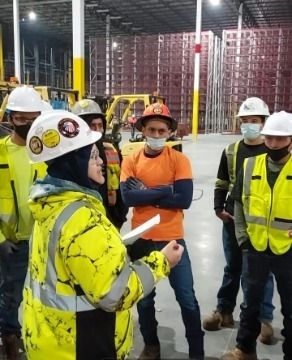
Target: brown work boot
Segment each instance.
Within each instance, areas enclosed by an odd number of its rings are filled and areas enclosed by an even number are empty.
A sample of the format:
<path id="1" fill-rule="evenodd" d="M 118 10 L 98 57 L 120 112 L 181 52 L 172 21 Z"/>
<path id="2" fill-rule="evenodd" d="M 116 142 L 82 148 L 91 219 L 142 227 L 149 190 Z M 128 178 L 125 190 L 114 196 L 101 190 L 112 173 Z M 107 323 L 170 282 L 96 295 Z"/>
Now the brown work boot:
<path id="1" fill-rule="evenodd" d="M 223 355 L 220 359 L 221 360 L 257 360 L 257 356 L 256 353 L 253 353 L 249 354 L 242 352 L 240 349 L 236 348 L 232 349 L 234 350 L 229 351 Z"/>
<path id="2" fill-rule="evenodd" d="M 159 360 L 160 358 L 160 345 L 145 345 L 145 346 L 143 350 L 138 359 L 143 360 Z"/>
<path id="3" fill-rule="evenodd" d="M 7 358 L 7 360 L 20 360 L 20 354 L 19 349 L 20 351 L 19 345 L 19 341 L 18 337 L 14 334 L 9 334 L 11 335 L 6 335 L 2 336 L 3 349 L 5 354 Z"/>
<path id="4" fill-rule="evenodd" d="M 261 332 L 259 336 L 259 341 L 267 345 L 271 345 L 273 344 L 274 336 L 274 331 L 272 326 L 270 322 L 262 322 L 261 325 Z"/>
<path id="5" fill-rule="evenodd" d="M 214 310 L 212 314 L 204 319 L 203 324 L 203 328 L 206 330 L 211 331 L 215 331 L 219 330 L 223 327 L 232 327 L 234 324 L 233 315 L 229 313 L 222 313 L 217 310 Z"/>

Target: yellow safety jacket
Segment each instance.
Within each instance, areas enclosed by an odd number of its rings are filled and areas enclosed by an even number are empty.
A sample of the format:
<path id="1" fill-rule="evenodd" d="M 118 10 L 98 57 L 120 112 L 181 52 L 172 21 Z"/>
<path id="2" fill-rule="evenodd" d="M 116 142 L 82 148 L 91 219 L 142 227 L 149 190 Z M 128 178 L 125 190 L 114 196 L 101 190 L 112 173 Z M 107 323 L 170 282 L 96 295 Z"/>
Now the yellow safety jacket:
<path id="1" fill-rule="evenodd" d="M 105 153 L 107 161 L 107 169 L 106 167 L 107 175 L 107 181 L 108 197 L 108 201 L 110 206 L 114 206 L 116 204 L 117 198 L 116 192 L 119 188 L 119 182 L 121 170 L 119 154 L 118 153 L 114 146 L 110 143 L 103 143 Z"/>
<path id="2" fill-rule="evenodd" d="M 32 189 L 32 194 L 43 193 L 42 197 L 34 196 L 29 205 L 35 219 L 35 224 L 31 243 L 29 269 L 24 289 L 23 312 L 23 326 L 22 330 L 26 353 L 29 360 L 73 360 L 124 359 L 131 349 L 132 343 L 132 327 L 131 308 L 137 301 L 150 292 L 157 281 L 169 273 L 169 265 L 161 252 L 154 252 L 141 260 L 133 263 L 129 262 L 126 249 L 121 240 L 119 233 L 106 217 L 103 205 L 96 197 L 82 192 L 66 190 L 49 195 L 45 194 L 48 185 L 41 186 L 39 181 Z"/>
<path id="3" fill-rule="evenodd" d="M 262 155 L 246 159 L 243 166 L 244 172 L 242 200 L 244 213 L 247 226 L 247 231 L 251 242 L 254 248 L 259 251 L 265 251 L 269 245 L 273 253 L 279 255 L 286 253 L 291 248 L 292 240 L 288 235 L 289 230 L 292 230 L 292 161 L 291 157 L 283 167 L 276 181 L 272 190 L 269 185 L 267 179 L 267 154 Z"/>
<path id="4" fill-rule="evenodd" d="M 0 139 L 0 243 L 8 239 L 16 242 L 16 235 L 18 223 L 18 204 L 15 186 L 15 181 L 21 181 L 21 179 L 16 179 L 13 169 L 11 165 L 9 155 L 7 149 L 7 143 L 10 137 L 10 135 Z M 31 184 L 38 178 L 42 178 L 46 172 L 46 164 L 27 164 L 27 171 L 31 171 Z"/>

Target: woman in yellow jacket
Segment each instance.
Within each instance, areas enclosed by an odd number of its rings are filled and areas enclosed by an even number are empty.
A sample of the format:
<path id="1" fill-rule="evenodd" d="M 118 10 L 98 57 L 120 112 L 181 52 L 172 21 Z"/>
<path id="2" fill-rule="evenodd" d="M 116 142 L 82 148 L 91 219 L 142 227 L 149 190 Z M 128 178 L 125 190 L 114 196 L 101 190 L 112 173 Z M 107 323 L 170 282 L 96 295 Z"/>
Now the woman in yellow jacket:
<path id="1" fill-rule="evenodd" d="M 128 259 L 126 249 L 121 240 L 119 233 L 106 217 L 96 183 L 102 184 L 104 180 L 101 169 L 102 162 L 98 155 L 98 150 L 94 144 L 101 135 L 89 129 L 88 125 L 76 115 L 65 111 L 54 111 L 38 116 L 28 135 L 27 146 L 30 157 L 33 162 L 45 161 L 48 165 L 48 176 L 43 180 L 38 182 L 32 187 L 29 205 L 35 220 L 35 224 L 30 246 L 30 262 L 24 291 L 23 337 L 28 360 L 45 360 L 53 358 L 57 360 L 79 360 L 124 359 L 130 351 L 132 343 L 132 330 L 131 309 L 134 304 L 150 292 L 157 281 L 168 275 L 170 267 L 174 266 L 180 259 L 183 249 L 173 241 L 160 252 L 153 252 L 148 256 L 132 263 Z"/>

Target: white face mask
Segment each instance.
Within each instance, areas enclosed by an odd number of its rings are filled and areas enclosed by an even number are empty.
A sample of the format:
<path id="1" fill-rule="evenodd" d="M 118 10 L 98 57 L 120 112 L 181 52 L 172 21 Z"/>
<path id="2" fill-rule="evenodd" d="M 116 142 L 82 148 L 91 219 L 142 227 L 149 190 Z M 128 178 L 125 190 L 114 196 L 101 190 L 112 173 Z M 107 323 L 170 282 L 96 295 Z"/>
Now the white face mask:
<path id="1" fill-rule="evenodd" d="M 248 140 L 253 140 L 259 137 L 260 136 L 260 132 L 262 128 L 262 125 L 260 124 L 248 123 L 242 123 L 240 127 L 241 132 L 244 138 Z"/>
<path id="2" fill-rule="evenodd" d="M 149 147 L 153 150 L 159 150 L 163 148 L 165 144 L 166 140 L 166 138 L 158 138 L 146 137 L 146 142 Z"/>

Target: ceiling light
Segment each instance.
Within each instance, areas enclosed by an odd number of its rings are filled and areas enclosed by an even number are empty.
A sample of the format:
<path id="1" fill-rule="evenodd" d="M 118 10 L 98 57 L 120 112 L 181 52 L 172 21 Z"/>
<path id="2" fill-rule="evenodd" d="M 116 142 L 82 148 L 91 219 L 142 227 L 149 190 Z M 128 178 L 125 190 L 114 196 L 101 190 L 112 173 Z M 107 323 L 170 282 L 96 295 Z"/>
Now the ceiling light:
<path id="1" fill-rule="evenodd" d="M 114 49 L 118 47 L 118 43 L 117 42 L 113 42 L 112 45 L 113 50 Z"/>
<path id="2" fill-rule="evenodd" d="M 210 0 L 210 2 L 213 6 L 217 6 L 220 5 L 220 0 Z"/>
<path id="3" fill-rule="evenodd" d="M 33 21 L 36 20 L 37 15 L 36 14 L 34 11 L 30 11 L 28 15 L 30 21 L 31 20 Z"/>

